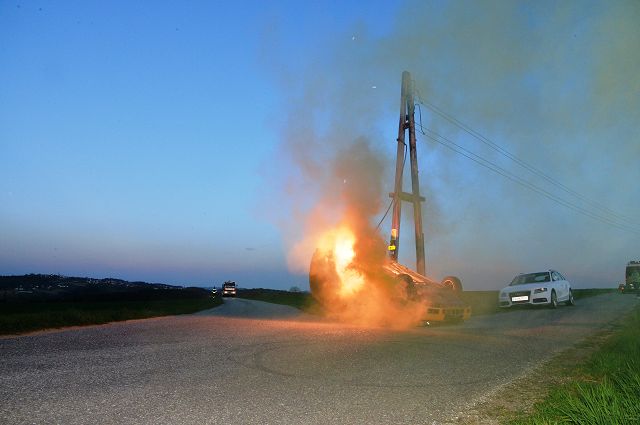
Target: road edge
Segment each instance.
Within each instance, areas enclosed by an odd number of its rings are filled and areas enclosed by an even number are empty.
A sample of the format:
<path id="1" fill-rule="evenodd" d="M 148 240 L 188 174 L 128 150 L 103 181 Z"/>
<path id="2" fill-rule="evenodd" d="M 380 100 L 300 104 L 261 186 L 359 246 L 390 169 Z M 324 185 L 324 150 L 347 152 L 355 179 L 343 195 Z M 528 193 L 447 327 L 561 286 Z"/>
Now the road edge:
<path id="1" fill-rule="evenodd" d="M 578 342 L 573 346 L 559 352 L 527 372 L 497 387 L 473 402 L 466 410 L 459 412 L 443 423 L 443 425 L 497 425 L 506 423 L 533 411 L 535 404 L 544 400 L 553 388 L 571 381 L 578 375 L 577 366 L 586 362 L 593 353 L 600 349 L 607 340 L 614 335 L 621 324 L 640 307 L 635 305 L 629 312 L 602 326 L 598 331 Z"/>

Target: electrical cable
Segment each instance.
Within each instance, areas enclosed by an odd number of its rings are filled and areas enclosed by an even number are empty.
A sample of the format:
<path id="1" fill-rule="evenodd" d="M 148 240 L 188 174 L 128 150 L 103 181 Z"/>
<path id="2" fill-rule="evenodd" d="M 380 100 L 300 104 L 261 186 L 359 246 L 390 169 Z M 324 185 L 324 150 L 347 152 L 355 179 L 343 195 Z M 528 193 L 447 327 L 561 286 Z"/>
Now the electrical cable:
<path id="1" fill-rule="evenodd" d="M 378 230 L 380 227 L 394 203 L 394 202 L 393 198 L 390 203 L 383 216 L 378 223 L 375 229 Z"/>
<path id="2" fill-rule="evenodd" d="M 617 221 L 621 221 L 634 226 L 639 225 L 640 223 L 623 214 L 618 213 L 603 205 L 572 189 L 535 167 L 526 162 L 481 134 L 445 112 L 433 104 L 422 100 L 422 98 L 418 90 L 416 89 L 418 99 L 418 103 L 428 108 L 443 118 L 461 129 L 482 143 L 488 146 L 532 173 L 542 178 L 551 184 L 572 195 L 590 206 L 599 210 L 603 213 L 613 216 Z M 421 119 L 421 108 L 419 108 L 420 112 Z"/>
<path id="3" fill-rule="evenodd" d="M 424 128 L 421 123 L 418 126 L 422 134 L 429 139 L 446 147 L 488 169 L 520 185 L 536 192 L 541 195 L 546 197 L 551 200 L 573 210 L 603 223 L 608 224 L 619 229 L 629 231 L 640 235 L 640 230 L 630 226 L 615 221 L 607 217 L 598 214 L 583 208 L 553 194 L 511 173 L 507 170 L 492 162 L 468 150 L 445 137 L 431 130 Z"/>
<path id="4" fill-rule="evenodd" d="M 383 216 L 376 226 L 377 231 L 380 227 L 382 223 L 388 214 L 395 201 L 395 198 L 392 198 L 390 203 L 388 207 Z M 403 160 L 401 168 L 401 175 L 403 175 L 405 163 L 406 163 L 407 151 L 407 146 L 405 142 L 404 145 L 404 149 Z"/>

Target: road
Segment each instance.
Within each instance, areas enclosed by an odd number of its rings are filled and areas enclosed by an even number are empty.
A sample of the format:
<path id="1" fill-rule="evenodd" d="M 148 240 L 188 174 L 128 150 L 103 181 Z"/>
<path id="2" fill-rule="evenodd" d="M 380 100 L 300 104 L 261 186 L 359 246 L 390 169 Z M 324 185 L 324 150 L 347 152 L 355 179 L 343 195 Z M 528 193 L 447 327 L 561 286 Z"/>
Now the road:
<path id="1" fill-rule="evenodd" d="M 223 307 L 194 315 L 147 319 L 0 339 L 0 422 L 14 424 L 49 423 L 72 424 L 399 424 L 437 424 L 449 421 L 487 393 L 536 368 L 545 360 L 580 341 L 638 304 L 637 297 L 610 294 L 581 300 L 576 307 L 511 311 L 490 316 L 474 317 L 463 325 L 420 328 L 404 331 L 360 328 L 329 323 L 304 315 L 291 308 L 238 299 L 229 300 Z"/>

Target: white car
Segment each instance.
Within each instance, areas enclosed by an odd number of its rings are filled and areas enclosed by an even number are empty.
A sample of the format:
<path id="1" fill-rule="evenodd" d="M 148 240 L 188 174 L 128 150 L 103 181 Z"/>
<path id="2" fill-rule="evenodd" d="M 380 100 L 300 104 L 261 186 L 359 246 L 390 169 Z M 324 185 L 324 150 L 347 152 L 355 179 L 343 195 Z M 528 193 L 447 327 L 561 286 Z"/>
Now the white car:
<path id="1" fill-rule="evenodd" d="M 502 289 L 499 294 L 499 306 L 505 308 L 517 305 L 545 305 L 555 309 L 559 303 L 563 302 L 568 305 L 574 305 L 574 299 L 570 283 L 560 272 L 553 270 L 547 270 L 545 271 L 522 274 L 517 275 L 508 286 Z"/>

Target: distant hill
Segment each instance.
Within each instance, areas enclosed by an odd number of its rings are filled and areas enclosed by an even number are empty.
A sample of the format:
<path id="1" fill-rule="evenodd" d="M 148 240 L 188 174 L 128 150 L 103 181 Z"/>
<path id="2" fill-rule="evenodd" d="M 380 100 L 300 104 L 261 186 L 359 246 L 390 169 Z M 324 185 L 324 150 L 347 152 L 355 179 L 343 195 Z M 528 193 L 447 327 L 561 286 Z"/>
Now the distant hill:
<path id="1" fill-rule="evenodd" d="M 210 297 L 210 291 L 200 288 L 141 282 L 131 282 L 119 279 L 108 278 L 98 279 L 83 277 L 72 277 L 57 275 L 30 274 L 19 276 L 0 276 L 0 302 L 5 301 L 94 301 L 136 300 Z"/>

